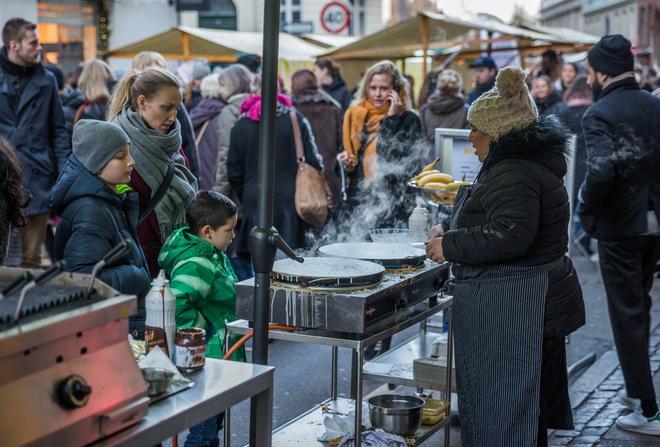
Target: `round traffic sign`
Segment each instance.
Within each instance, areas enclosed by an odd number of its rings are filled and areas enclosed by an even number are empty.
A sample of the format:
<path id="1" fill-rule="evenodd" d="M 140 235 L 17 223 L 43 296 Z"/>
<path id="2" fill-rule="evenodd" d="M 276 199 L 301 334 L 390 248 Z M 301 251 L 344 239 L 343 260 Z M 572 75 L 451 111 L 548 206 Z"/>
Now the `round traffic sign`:
<path id="1" fill-rule="evenodd" d="M 326 4 L 321 11 L 321 24 L 324 30 L 330 33 L 336 34 L 341 32 L 348 28 L 350 19 L 350 12 L 348 8 L 344 3 L 337 1 L 333 1 Z"/>

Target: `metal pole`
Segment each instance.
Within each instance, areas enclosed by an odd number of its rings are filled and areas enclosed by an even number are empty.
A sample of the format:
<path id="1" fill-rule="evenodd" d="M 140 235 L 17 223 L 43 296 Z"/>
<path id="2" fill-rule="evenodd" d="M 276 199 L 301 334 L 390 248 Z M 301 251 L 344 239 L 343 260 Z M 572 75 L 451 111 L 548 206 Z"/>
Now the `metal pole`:
<path id="1" fill-rule="evenodd" d="M 258 198 L 256 222 L 257 228 L 270 229 L 273 223 L 273 201 L 275 142 L 277 75 L 279 31 L 280 0 L 266 0 L 264 14 L 262 83 L 262 92 L 258 174 L 257 191 Z M 268 336 L 269 308 L 268 303 L 270 288 L 270 271 L 257 271 L 255 281 L 255 303 L 253 347 L 253 363 L 262 364 L 267 364 L 268 358 Z M 266 253 L 253 253 L 254 257 L 262 256 Z"/>
<path id="2" fill-rule="evenodd" d="M 453 332 L 452 315 L 453 309 L 450 308 L 446 311 L 448 318 L 447 347 L 446 358 L 447 358 L 446 365 L 446 398 L 448 407 L 446 417 L 451 418 L 451 398 L 452 380 L 453 358 Z M 444 446 L 450 446 L 450 425 L 449 423 L 445 425 L 444 440 Z"/>
<path id="3" fill-rule="evenodd" d="M 261 105 L 261 113 L 257 191 L 258 200 L 257 205 L 256 227 L 251 232 L 251 251 L 255 274 L 253 337 L 252 363 L 267 365 L 268 360 L 268 338 L 270 279 L 274 258 L 274 249 L 269 249 L 271 245 L 268 232 L 271 230 L 273 222 L 273 205 L 276 109 L 277 77 L 279 34 L 280 0 L 266 0 L 264 7 L 263 50 Z M 258 400 L 254 397 L 251 401 L 250 432 L 250 446 L 257 446 L 257 430 L 260 416 L 263 417 L 263 409 L 258 409 Z"/>
<path id="4" fill-rule="evenodd" d="M 336 401 L 338 396 L 337 390 L 338 392 L 338 347 L 333 345 L 332 350 L 332 359 L 331 382 L 331 400 Z"/>

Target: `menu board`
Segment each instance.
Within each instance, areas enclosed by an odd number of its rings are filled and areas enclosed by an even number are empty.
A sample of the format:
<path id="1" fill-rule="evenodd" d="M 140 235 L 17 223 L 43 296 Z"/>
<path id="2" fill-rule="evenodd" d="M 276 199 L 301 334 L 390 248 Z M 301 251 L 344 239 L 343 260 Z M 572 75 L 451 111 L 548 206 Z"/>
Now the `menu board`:
<path id="1" fill-rule="evenodd" d="M 469 130 L 437 128 L 435 131 L 435 151 L 441 158 L 438 168 L 443 172 L 451 174 L 456 180 L 475 181 L 481 167 L 481 163 L 475 154 L 472 144 L 468 140 Z"/>

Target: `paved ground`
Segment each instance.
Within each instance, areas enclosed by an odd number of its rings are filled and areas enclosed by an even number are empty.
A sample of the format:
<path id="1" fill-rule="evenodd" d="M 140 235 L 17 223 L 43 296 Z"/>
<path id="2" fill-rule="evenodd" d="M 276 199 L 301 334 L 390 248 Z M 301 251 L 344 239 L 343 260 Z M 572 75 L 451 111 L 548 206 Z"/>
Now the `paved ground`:
<path id="1" fill-rule="evenodd" d="M 622 385 L 616 357 L 614 352 L 605 296 L 597 266 L 586 258 L 575 258 L 574 262 L 583 287 L 587 316 L 587 324 L 572 335 L 567 349 L 568 363 L 571 364 L 588 353 L 595 352 L 600 360 L 572 385 L 572 403 L 583 401 L 576 411 L 576 419 L 580 421 L 576 431 L 568 433 L 553 433 L 550 439 L 554 445 L 573 445 L 636 446 L 660 445 L 660 440 L 654 444 L 651 438 L 631 436 L 613 427 L 613 422 L 623 410 L 613 402 L 613 395 Z M 270 343 L 269 363 L 276 367 L 274 406 L 274 427 L 280 426 L 328 397 L 330 390 L 331 349 L 327 347 L 281 342 Z M 247 445 L 249 428 L 249 406 L 244 403 L 234 409 L 232 419 L 232 446 Z M 340 349 L 340 395 L 347 396 L 349 391 L 350 351 Z M 654 303 L 652 327 L 656 327 L 660 321 L 660 281 L 656 281 L 653 293 Z M 393 345 L 410 337 L 418 329 L 413 327 L 394 338 Z M 655 354 L 654 363 L 656 371 L 660 362 L 658 350 L 659 335 L 656 330 L 654 337 Z M 443 446 L 443 434 L 439 433 L 424 445 Z M 452 446 L 460 446 L 459 428 L 452 428 Z M 365 392 L 370 393 L 382 384 L 365 381 Z M 660 375 L 656 372 L 656 390 L 660 391 Z"/>

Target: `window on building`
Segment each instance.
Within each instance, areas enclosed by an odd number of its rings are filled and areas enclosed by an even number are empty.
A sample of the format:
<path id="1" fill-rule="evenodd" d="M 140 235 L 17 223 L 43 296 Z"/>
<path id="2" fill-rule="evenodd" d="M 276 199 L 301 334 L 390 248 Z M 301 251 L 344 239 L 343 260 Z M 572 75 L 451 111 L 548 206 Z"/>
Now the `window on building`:
<path id="1" fill-rule="evenodd" d="M 228 30 L 237 30 L 237 13 L 235 3 L 231 0 L 217 0 L 210 2 L 211 6 L 208 11 L 200 11 L 199 16 L 199 26 L 203 28 L 208 28 Z"/>
<path id="2" fill-rule="evenodd" d="M 58 64 L 65 74 L 76 68 L 81 61 L 88 61 L 97 57 L 99 38 L 106 40 L 105 28 L 106 23 L 98 17 L 99 11 L 79 0 L 62 0 L 56 2 L 52 0 L 37 1 L 38 23 L 38 31 L 43 50 L 43 58 L 46 63 Z"/>
<path id="3" fill-rule="evenodd" d="M 298 23 L 302 21 L 302 0 L 280 0 L 280 27 L 287 23 Z"/>

